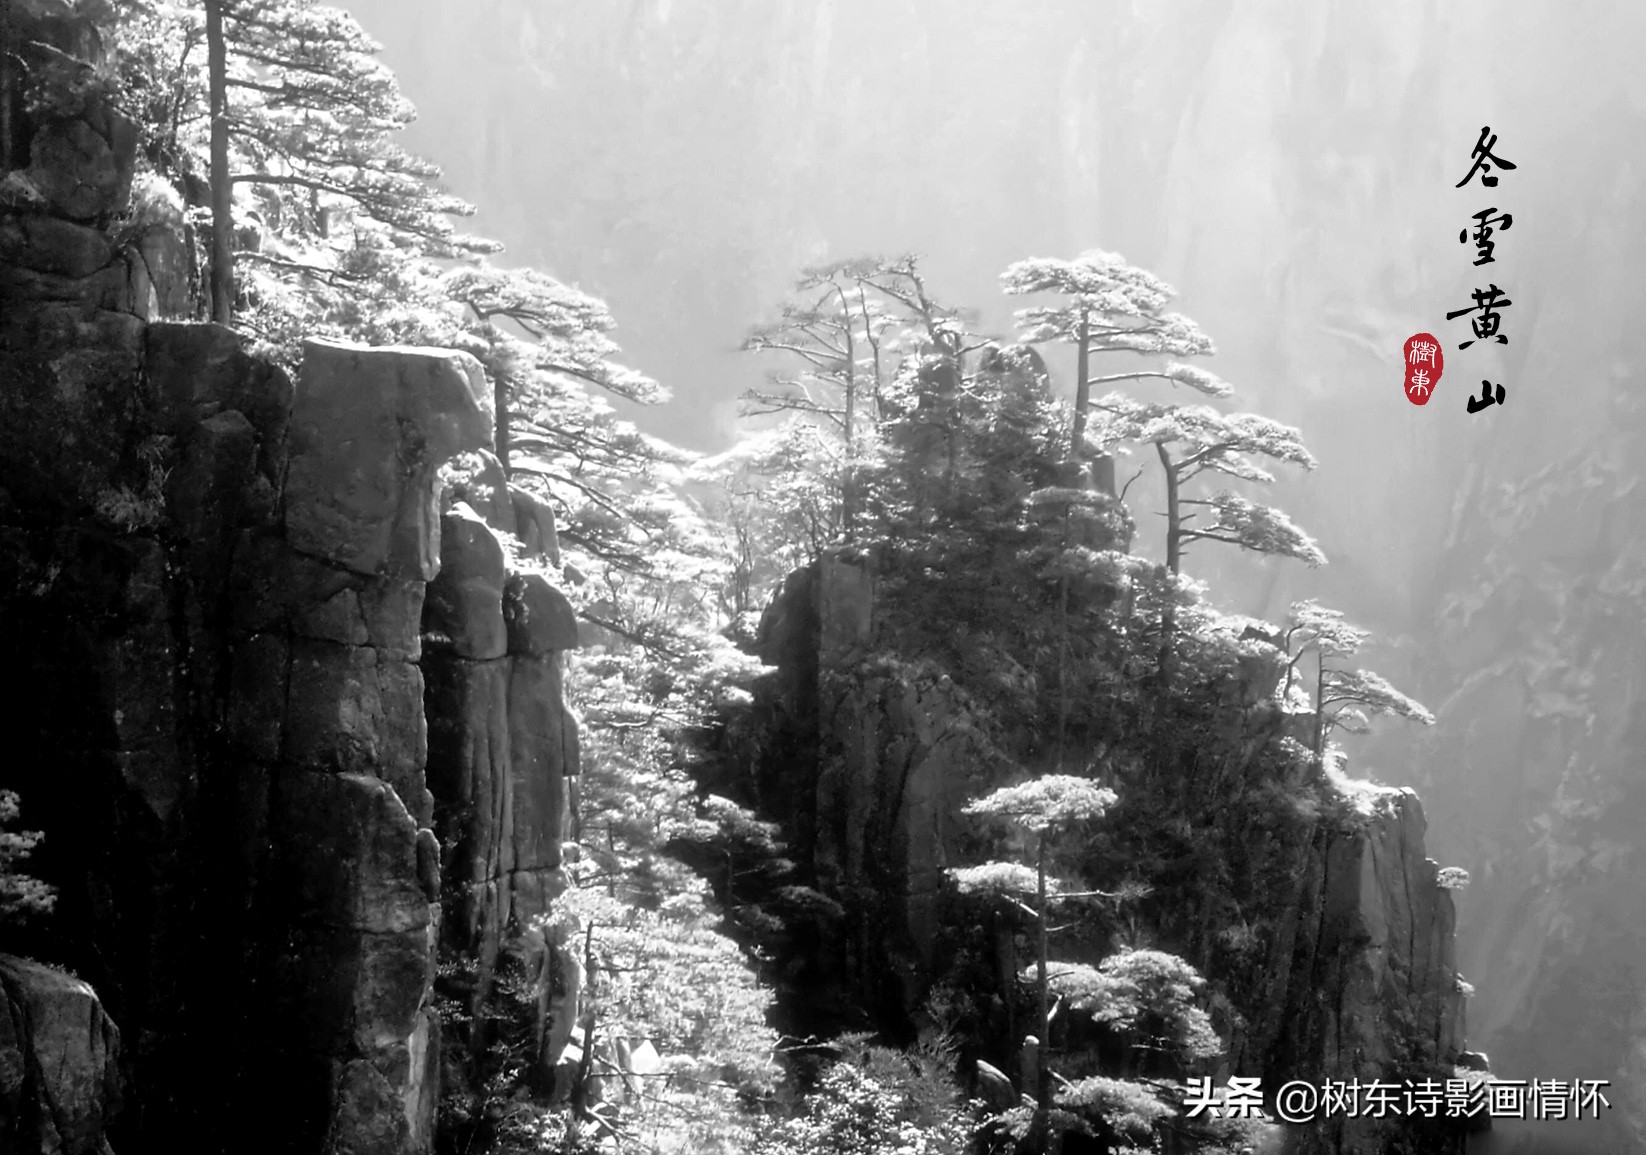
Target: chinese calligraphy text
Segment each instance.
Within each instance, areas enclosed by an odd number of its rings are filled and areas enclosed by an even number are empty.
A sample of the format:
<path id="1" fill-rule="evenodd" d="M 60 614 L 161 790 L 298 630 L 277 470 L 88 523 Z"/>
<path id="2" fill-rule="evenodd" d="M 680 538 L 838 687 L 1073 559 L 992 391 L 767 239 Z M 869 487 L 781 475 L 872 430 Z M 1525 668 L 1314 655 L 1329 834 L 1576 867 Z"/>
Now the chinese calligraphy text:
<path id="1" fill-rule="evenodd" d="M 1508 344 L 1508 336 L 1501 332 L 1502 312 L 1513 304 L 1502 289 L 1492 282 L 1485 289 L 1477 288 L 1472 291 L 1473 305 L 1446 313 L 1448 321 L 1475 313 L 1470 322 L 1473 338 L 1459 343 L 1458 349 L 1466 349 L 1478 341 L 1494 341 L 1499 344 Z M 1513 223 L 1513 215 L 1492 205 L 1473 214 L 1473 230 L 1466 226 L 1459 232 L 1459 243 L 1473 243 L 1476 252 L 1475 267 L 1495 262 L 1494 231 L 1508 232 Z M 1494 153 L 1498 138 L 1487 125 L 1482 129 L 1471 154 L 1472 166 L 1455 187 L 1462 188 L 1478 175 L 1481 186 L 1495 188 L 1500 180 L 1493 170 L 1513 171 L 1517 166 Z M 1467 412 L 1474 414 L 1494 405 L 1503 405 L 1506 391 L 1502 385 L 1483 380 L 1479 398 L 1470 395 L 1467 400 Z M 1408 397 L 1421 404 L 1412 394 L 1410 371 L 1408 367 Z"/>

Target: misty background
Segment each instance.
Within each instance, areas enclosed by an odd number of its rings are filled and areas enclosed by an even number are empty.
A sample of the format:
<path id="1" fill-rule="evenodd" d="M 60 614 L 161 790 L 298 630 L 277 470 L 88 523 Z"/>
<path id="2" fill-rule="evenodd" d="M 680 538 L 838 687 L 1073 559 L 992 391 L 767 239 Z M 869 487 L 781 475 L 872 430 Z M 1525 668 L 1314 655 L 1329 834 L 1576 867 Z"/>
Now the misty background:
<path id="1" fill-rule="evenodd" d="M 597 5 L 529 0 L 370 0 L 345 4 L 377 39 L 421 115 L 407 144 L 442 165 L 450 189 L 481 207 L 474 228 L 507 244 L 502 262 L 538 266 L 607 300 L 628 362 L 673 388 L 671 404 L 630 414 L 642 429 L 696 449 L 720 450 L 735 437 L 738 394 L 760 381 L 766 364 L 737 348 L 750 325 L 774 313 L 800 266 L 867 253 L 918 252 L 937 296 L 978 310 L 983 328 L 1009 335 L 1011 307 L 996 277 L 1013 260 L 1107 248 L 1166 279 L 1220 350 L 1207 366 L 1236 386 L 1234 404 L 1301 427 L 1321 467 L 1281 481 L 1275 500 L 1317 537 L 1332 563 L 1319 571 L 1244 556 L 1188 559 L 1227 610 L 1282 618 L 1291 600 L 1315 596 L 1379 635 L 1366 661 L 1437 712 L 1436 727 L 1348 739 L 1351 772 L 1422 792 L 1435 855 L 1474 876 L 1459 898 L 1459 966 L 1473 986 L 1468 1035 L 1502 1077 L 1611 1079 L 1607 1143 L 1646 1151 L 1646 685 L 1646 525 L 1636 484 L 1646 460 L 1646 409 L 1639 400 L 1646 123 L 1646 7 L 1394 0 L 1374 6 L 1237 1 L 606 0 Z M 1446 376 L 1428 406 L 1405 401 L 1401 343 L 1418 330 L 1436 333 L 1446 348 Z M 1490 282 L 1505 290 L 1508 345 L 1457 350 L 1468 323 L 1444 318 Z M 1457 187 L 1484 124 L 1515 168 L 1494 188 Z M 1457 236 L 1487 206 L 1514 215 L 1487 267 Z M 1132 490 L 1145 542 L 1159 480 L 1147 472 Z M 1467 414 L 1483 377 L 1506 387 L 1505 405 Z M 1073 350 L 1051 347 L 1053 381 L 1072 391 Z M 1539 1151 L 1586 1133 L 1575 1124 L 1551 1124 Z"/>

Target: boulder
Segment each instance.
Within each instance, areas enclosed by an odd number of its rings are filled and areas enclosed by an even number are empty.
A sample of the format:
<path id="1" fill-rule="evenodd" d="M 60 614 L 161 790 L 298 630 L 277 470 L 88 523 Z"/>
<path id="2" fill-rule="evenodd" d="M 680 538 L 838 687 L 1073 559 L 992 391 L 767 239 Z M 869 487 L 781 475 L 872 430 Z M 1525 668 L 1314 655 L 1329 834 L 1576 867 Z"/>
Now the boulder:
<path id="1" fill-rule="evenodd" d="M 32 1155 L 112 1155 L 104 1133 L 120 1108 L 119 1033 L 90 986 L 68 974 L 28 960 L 0 954 L 0 1150 Z"/>
<path id="2" fill-rule="evenodd" d="M 979 1058 L 976 1062 L 979 1097 L 987 1104 L 991 1111 L 998 1113 L 1017 1106 L 1019 1097 L 1008 1076 L 996 1067 Z"/>
<path id="3" fill-rule="evenodd" d="M 0 262 L 41 273 L 77 279 L 88 277 L 107 266 L 113 258 L 113 244 L 102 230 L 50 216 L 34 215 L 0 220 Z"/>
<path id="4" fill-rule="evenodd" d="M 35 131 L 29 153 L 32 163 L 27 175 L 30 183 L 60 216 L 82 221 L 105 218 L 124 209 L 129 199 L 136 158 L 137 130 L 134 122 L 107 105 L 88 111 L 84 117 L 49 121 Z"/>
<path id="5" fill-rule="evenodd" d="M 516 518 L 505 473 L 499 460 L 489 451 L 482 449 L 464 456 L 465 474 L 452 486 L 451 501 L 464 503 L 493 529 L 501 533 L 516 534 Z"/>
<path id="6" fill-rule="evenodd" d="M 445 637 L 460 657 L 482 660 L 501 658 L 508 650 L 503 608 L 505 557 L 501 541 L 476 512 L 460 502 L 441 518 L 440 572 L 425 590 L 424 627 L 427 632 Z"/>
<path id="7" fill-rule="evenodd" d="M 542 573 L 511 574 L 506 586 L 503 612 L 507 627 L 509 653 L 524 656 L 541 657 L 558 652 L 578 648 L 578 624 L 576 614 L 566 596 L 553 586 Z"/>
<path id="8" fill-rule="evenodd" d="M 513 506 L 514 530 L 527 557 L 545 559 L 555 566 L 560 565 L 560 553 L 556 525 L 552 508 L 535 495 L 518 486 L 509 486 L 509 496 Z"/>

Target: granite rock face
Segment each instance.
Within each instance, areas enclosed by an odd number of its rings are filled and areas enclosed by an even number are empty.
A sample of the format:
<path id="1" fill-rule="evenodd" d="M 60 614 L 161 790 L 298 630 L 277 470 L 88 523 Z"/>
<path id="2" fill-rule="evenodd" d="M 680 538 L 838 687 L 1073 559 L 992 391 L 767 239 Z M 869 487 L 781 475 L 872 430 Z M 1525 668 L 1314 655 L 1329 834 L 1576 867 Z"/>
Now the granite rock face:
<path id="1" fill-rule="evenodd" d="M 1463 1001 L 1455 959 L 1455 916 L 1451 892 L 1438 885 L 1436 863 L 1425 856 L 1425 820 L 1419 798 L 1410 790 L 1388 790 L 1369 800 L 1363 820 L 1350 829 L 1319 827 L 1301 863 L 1291 907 L 1296 913 L 1273 947 L 1271 966 L 1275 978 L 1265 1001 L 1270 1017 L 1253 1024 L 1246 1048 L 1276 1086 L 1292 1079 L 1336 1081 L 1417 1078 L 1425 1054 L 1456 1062 L 1464 1050 Z M 1353 1154 L 1380 1151 L 1398 1126 L 1394 1120 L 1339 1115 L 1295 1137 L 1288 1151 Z"/>

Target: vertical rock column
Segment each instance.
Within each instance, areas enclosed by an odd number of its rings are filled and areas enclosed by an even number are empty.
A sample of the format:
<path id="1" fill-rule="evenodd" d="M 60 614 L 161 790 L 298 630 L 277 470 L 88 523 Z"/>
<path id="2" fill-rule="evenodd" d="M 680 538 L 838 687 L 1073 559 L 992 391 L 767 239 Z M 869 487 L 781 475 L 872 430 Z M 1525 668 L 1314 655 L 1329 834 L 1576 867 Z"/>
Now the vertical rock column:
<path id="1" fill-rule="evenodd" d="M 510 495 L 495 461 L 482 454 L 482 473 L 460 488 L 467 501 L 453 504 L 442 520 L 442 573 L 429 587 L 425 610 L 429 776 L 445 860 L 447 948 L 475 962 L 475 984 L 466 994 L 475 1009 L 486 999 L 503 950 L 524 943 L 526 963 L 542 984 L 539 1040 L 547 1060 L 558 1052 L 573 1019 L 569 1007 L 551 1003 L 551 989 L 558 990 L 560 1003 L 576 1002 L 575 975 L 562 975 L 557 983 L 543 969 L 545 945 L 530 926 L 562 888 L 562 844 L 571 831 L 571 785 L 580 768 L 577 725 L 563 694 L 563 652 L 578 645 L 574 610 L 545 573 L 522 555 L 552 550 L 554 530 L 547 511 L 523 494 Z M 512 535 L 512 557 L 500 535 Z"/>
<path id="2" fill-rule="evenodd" d="M 267 1150 L 397 1154 L 429 1150 L 437 1088 L 437 1033 L 430 1001 L 438 920 L 438 853 L 430 827 L 434 803 L 423 781 L 427 750 L 419 635 L 425 584 L 439 572 L 438 466 L 456 453 L 491 442 L 489 396 L 479 365 L 465 354 L 423 349 L 365 349 L 311 341 L 307 346 L 293 404 L 283 511 L 284 537 L 252 536 L 238 552 L 227 715 L 230 746 L 242 763 L 240 813 L 251 843 L 254 1008 L 241 1094 L 263 1093 L 254 1113 Z"/>

